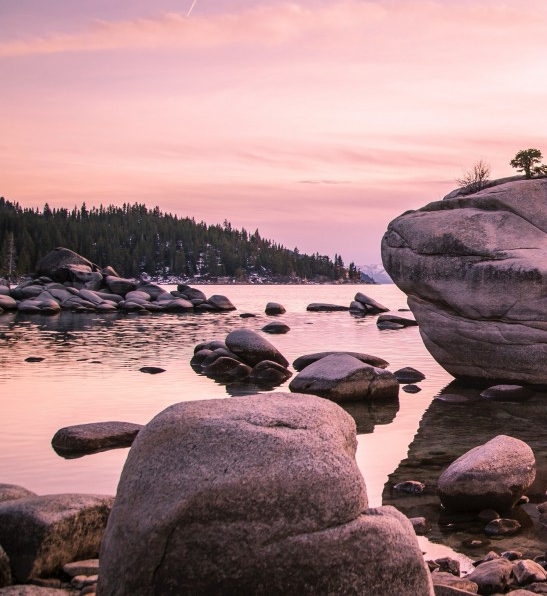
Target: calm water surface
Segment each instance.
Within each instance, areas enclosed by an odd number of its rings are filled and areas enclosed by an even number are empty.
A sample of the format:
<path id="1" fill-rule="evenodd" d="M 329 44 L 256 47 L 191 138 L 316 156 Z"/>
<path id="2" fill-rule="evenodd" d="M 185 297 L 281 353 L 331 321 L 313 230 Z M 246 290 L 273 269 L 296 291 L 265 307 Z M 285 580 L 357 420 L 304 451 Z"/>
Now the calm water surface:
<path id="1" fill-rule="evenodd" d="M 38 493 L 81 492 L 114 494 L 128 450 L 116 450 L 71 460 L 58 457 L 49 444 L 58 428 L 81 423 L 114 420 L 145 423 L 167 406 L 181 401 L 230 397 L 235 391 L 195 373 L 188 364 L 196 344 L 204 340 L 223 339 L 230 330 L 243 327 L 258 330 L 273 319 L 263 314 L 267 301 L 281 302 L 287 308 L 287 314 L 275 318 L 288 324 L 292 331 L 285 335 L 265 335 L 291 362 L 302 354 L 326 350 L 343 350 L 364 352 L 382 357 L 390 363 L 389 371 L 410 365 L 427 375 L 418 394 L 400 392 L 399 403 L 388 407 L 353 406 L 351 413 L 357 418 L 359 433 L 358 463 L 366 481 L 370 506 L 382 505 L 382 491 L 388 477 L 406 456 L 423 414 L 432 400 L 452 379 L 430 356 L 423 345 L 417 327 L 380 331 L 376 325 L 376 317 L 354 317 L 347 312 L 308 313 L 306 307 L 311 301 L 348 305 L 357 291 L 362 291 L 395 311 L 406 307 L 406 297 L 393 285 L 362 286 L 204 286 L 206 295 L 223 294 L 229 297 L 239 310 L 225 314 L 78 314 L 65 312 L 53 317 L 0 315 L 0 482 L 22 485 Z M 143 366 L 159 366 L 167 371 L 157 375 L 142 374 L 138 369 Z M 256 318 L 241 319 L 242 312 L 256 313 Z M 25 362 L 27 357 L 44 357 L 42 362 Z M 287 392 L 286 384 L 274 389 Z"/>

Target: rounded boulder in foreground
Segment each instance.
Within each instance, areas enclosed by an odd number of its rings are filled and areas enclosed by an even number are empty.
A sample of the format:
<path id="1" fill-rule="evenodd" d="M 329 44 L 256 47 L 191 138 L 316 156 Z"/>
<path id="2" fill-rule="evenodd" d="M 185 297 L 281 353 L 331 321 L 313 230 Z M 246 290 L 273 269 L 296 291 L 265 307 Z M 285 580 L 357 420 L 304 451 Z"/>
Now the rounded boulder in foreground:
<path id="1" fill-rule="evenodd" d="M 253 367 L 260 362 L 264 360 L 271 360 L 287 368 L 289 363 L 274 345 L 258 333 L 250 329 L 238 329 L 229 333 L 226 338 L 225 342 L 228 349 L 238 356 L 246 363 Z"/>
<path id="2" fill-rule="evenodd" d="M 291 391 L 318 395 L 337 402 L 352 401 L 359 401 L 365 399 L 379 399 L 397 397 L 399 388 L 398 380 L 388 371 L 368 365 L 348 354 L 341 353 L 327 356 L 305 367 L 291 382 L 289 386 Z"/>
<path id="3" fill-rule="evenodd" d="M 499 511 L 506 511 L 511 509 L 523 494 L 532 484 L 535 478 L 536 466 L 533 452 L 527 444 L 515 438 L 504 435 L 499 435 L 486 443 L 467 452 L 451 464 L 441 475 L 438 481 L 439 496 L 443 505 L 448 509 L 458 511 L 480 510 L 489 508 Z"/>
<path id="4" fill-rule="evenodd" d="M 130 452 L 119 482 L 117 497 L 101 547 L 98 592 L 102 596 L 184 594 L 207 596 L 218 594 L 277 594 L 305 596 L 325 594 L 397 594 L 401 596 L 433 596 L 432 584 L 409 520 L 390 506 L 368 510 L 364 482 L 355 461 L 356 441 L 355 421 L 334 403 L 312 396 L 276 393 L 223 399 L 179 403 L 161 412 L 143 429 Z"/>

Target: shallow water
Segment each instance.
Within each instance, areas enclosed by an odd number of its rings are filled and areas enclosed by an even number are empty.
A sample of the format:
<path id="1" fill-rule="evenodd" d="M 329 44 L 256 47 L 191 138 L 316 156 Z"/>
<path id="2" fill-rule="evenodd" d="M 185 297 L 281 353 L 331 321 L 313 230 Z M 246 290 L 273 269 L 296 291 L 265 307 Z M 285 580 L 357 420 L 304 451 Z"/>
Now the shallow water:
<path id="1" fill-rule="evenodd" d="M 203 286 L 206 295 L 225 294 L 237 306 L 237 311 L 224 314 L 80 314 L 64 312 L 53 317 L 4 314 L 0 316 L 0 482 L 22 485 L 38 493 L 80 492 L 113 494 L 128 450 L 113 450 L 76 459 L 62 459 L 50 447 L 51 438 L 59 428 L 75 424 L 112 420 L 145 423 L 167 406 L 180 401 L 219 398 L 253 390 L 246 387 L 227 387 L 195 373 L 189 365 L 194 346 L 201 341 L 224 338 L 229 331 L 242 326 L 258 330 L 274 318 L 263 314 L 267 301 L 282 302 L 288 313 L 275 318 L 292 328 L 286 335 L 265 335 L 291 362 L 302 354 L 327 350 L 342 350 L 363 352 L 382 357 L 390 363 L 389 370 L 412 366 L 427 375 L 416 395 L 400 391 L 398 403 L 371 406 L 364 404 L 347 408 L 356 419 L 358 427 L 358 463 L 366 482 L 370 506 L 379 506 L 388 477 L 406 457 L 422 418 L 434 398 L 453 379 L 431 357 L 423 345 L 417 327 L 379 331 L 375 316 L 357 317 L 346 312 L 312 313 L 305 311 L 308 303 L 319 302 L 348 305 L 357 291 L 363 291 L 395 312 L 406 307 L 406 298 L 394 285 L 362 286 L 340 285 L 311 286 Z M 141 366 L 159 366 L 167 371 L 153 376 L 139 372 Z M 243 312 L 255 313 L 257 317 L 244 319 L 239 316 Z M 25 362 L 27 357 L 43 357 L 42 362 Z M 288 382 L 273 391 L 287 391 Z"/>

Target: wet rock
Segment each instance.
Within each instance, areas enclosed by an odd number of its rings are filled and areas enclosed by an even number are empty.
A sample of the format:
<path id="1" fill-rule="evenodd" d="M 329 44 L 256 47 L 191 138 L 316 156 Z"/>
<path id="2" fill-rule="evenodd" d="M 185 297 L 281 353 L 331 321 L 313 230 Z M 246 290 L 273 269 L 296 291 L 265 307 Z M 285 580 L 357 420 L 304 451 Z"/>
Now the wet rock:
<path id="1" fill-rule="evenodd" d="M 150 295 L 145 292 L 138 290 L 133 290 L 125 293 L 125 301 L 134 301 L 138 303 L 148 303 L 151 299 Z"/>
<path id="2" fill-rule="evenodd" d="M 439 572 L 446 572 L 458 577 L 460 576 L 460 564 L 458 560 L 448 557 L 436 558 L 434 562 L 438 565 Z"/>
<path id="3" fill-rule="evenodd" d="M 212 341 L 201 342 L 195 346 L 194 350 L 194 354 L 204 349 L 213 351 L 219 348 L 227 349 L 225 341 L 221 340 L 210 340 Z"/>
<path id="4" fill-rule="evenodd" d="M 467 452 L 450 465 L 441 475 L 438 481 L 439 495 L 444 506 L 449 509 L 461 511 L 490 508 L 501 511 L 510 510 L 524 492 L 534 482 L 536 469 L 534 454 L 527 444 L 517 439 L 500 434 L 486 443 Z"/>
<path id="5" fill-rule="evenodd" d="M 332 304 L 322 303 L 312 303 L 308 305 L 306 310 L 310 312 L 330 312 L 345 311 L 349 311 L 349 307 L 345 306 Z"/>
<path id="6" fill-rule="evenodd" d="M 239 316 L 242 318 L 252 318 L 256 317 L 256 315 L 252 313 L 241 313 Z"/>
<path id="7" fill-rule="evenodd" d="M 377 368 L 386 368 L 390 364 L 381 358 L 367 354 L 354 352 L 347 352 L 325 351 L 327 352 L 322 352 L 304 355 L 296 359 L 293 363 L 294 369 L 299 372 L 311 364 L 327 356 L 338 354 L 347 354 L 359 360 L 364 363 L 368 364 Z"/>
<path id="8" fill-rule="evenodd" d="M 523 553 L 519 551 L 516 551 L 512 550 L 510 551 L 506 551 L 502 552 L 500 556 L 509 560 L 512 561 L 520 559 L 523 557 Z"/>
<path id="9" fill-rule="evenodd" d="M 185 284 L 179 284 L 177 287 L 178 292 L 182 293 L 189 300 L 201 300 L 205 301 L 207 299 L 205 294 L 201 290 L 192 287 Z"/>
<path id="10" fill-rule="evenodd" d="M 501 518 L 498 512 L 492 509 L 485 509 L 481 511 L 480 511 L 478 515 L 477 516 L 478 520 L 486 524 L 496 519 L 497 519 Z"/>
<path id="11" fill-rule="evenodd" d="M 252 381 L 258 384 L 263 384 L 275 386 L 282 383 L 292 376 L 292 373 L 284 367 L 276 362 L 265 360 L 254 366 L 250 374 L 251 381 Z"/>
<path id="12" fill-rule="evenodd" d="M 277 315 L 284 314 L 286 311 L 285 307 L 279 303 L 275 302 L 268 302 L 265 308 L 265 314 L 270 315 Z"/>
<path id="13" fill-rule="evenodd" d="M 417 326 L 418 324 L 415 320 L 395 315 L 383 314 L 377 318 L 377 326 L 380 327 L 386 323 L 393 323 L 399 325 L 403 327 Z"/>
<path id="14" fill-rule="evenodd" d="M 533 391 L 525 387 L 518 385 L 498 385 L 487 388 L 479 394 L 482 398 L 503 401 L 519 401 L 528 399 L 534 395 Z"/>
<path id="15" fill-rule="evenodd" d="M 213 350 L 206 349 L 202 349 L 195 353 L 194 354 L 190 361 L 190 366 L 200 373 L 202 365 L 207 358 L 213 354 Z"/>
<path id="16" fill-rule="evenodd" d="M 52 440 L 52 446 L 56 453 L 64 457 L 73 457 L 110 449 L 130 447 L 138 433 L 142 429 L 142 425 L 125 422 L 109 421 L 75 425 L 59 429 L 55 434 Z"/>
<path id="17" fill-rule="evenodd" d="M 16 310 L 17 308 L 17 301 L 10 296 L 0 294 L 0 307 L 4 310 Z"/>
<path id="18" fill-rule="evenodd" d="M 56 314 L 61 310 L 60 304 L 53 299 L 44 299 L 40 300 L 36 299 L 21 300 L 17 305 L 17 310 L 20 312 L 27 313 Z"/>
<path id="19" fill-rule="evenodd" d="M 229 333 L 226 338 L 226 345 L 230 351 L 241 357 L 243 361 L 253 367 L 263 360 L 272 360 L 287 368 L 288 362 L 276 347 L 258 333 L 249 329 L 237 329 Z"/>
<path id="20" fill-rule="evenodd" d="M 491 520 L 485 527 L 484 531 L 487 535 L 492 536 L 499 536 L 512 535 L 517 533 L 521 528 L 521 524 L 517 520 L 504 518 L 499 518 Z"/>
<path id="21" fill-rule="evenodd" d="M 93 495 L 62 494 L 33 497 L 0 503 L 0 543 L 9 557 L 14 581 L 25 582 L 34 577 L 49 577 L 59 572 L 64 564 L 74 560 L 97 557 L 100 544 L 113 501 L 113 497 Z"/>
<path id="22" fill-rule="evenodd" d="M 138 291 L 144 293 L 148 296 L 150 300 L 159 300 L 161 297 L 170 295 L 170 293 L 159 285 L 152 283 L 145 283 L 143 284 L 139 284 L 137 288 Z"/>
<path id="23" fill-rule="evenodd" d="M 421 388 L 416 385 L 404 385 L 401 389 L 407 393 L 412 394 L 420 393 L 421 389 Z"/>
<path id="24" fill-rule="evenodd" d="M 290 327 L 284 323 L 278 322 L 271 322 L 260 329 L 265 333 L 276 334 L 285 334 L 290 331 Z"/>
<path id="25" fill-rule="evenodd" d="M 485 562 L 480 565 L 465 578 L 477 584 L 478 588 L 479 594 L 487 596 L 498 593 L 504 592 L 512 572 L 513 564 L 509 561 L 503 558 L 499 558 L 494 560 Z"/>
<path id="26" fill-rule="evenodd" d="M 399 386 L 394 376 L 388 371 L 374 367 L 364 363 L 350 355 L 342 353 L 343 354 L 334 354 L 320 359 L 304 368 L 291 382 L 289 386 L 291 391 L 318 395 L 336 401 L 354 401 L 366 399 L 389 399 L 397 396 Z"/>
<path id="27" fill-rule="evenodd" d="M 159 367 L 149 366 L 144 366 L 139 369 L 140 372 L 153 375 L 158 374 L 165 372 L 165 369 Z"/>
<path id="28" fill-rule="evenodd" d="M 226 356 L 221 356 L 206 365 L 202 364 L 202 373 L 212 378 L 226 382 L 246 378 L 251 374 L 251 367 L 236 359 Z"/>
<path id="29" fill-rule="evenodd" d="M 409 481 L 402 482 L 395 485 L 394 488 L 395 490 L 411 494 L 422 494 L 425 488 L 425 484 L 421 483 L 422 482 L 411 480 L 407 480 Z"/>
<path id="30" fill-rule="evenodd" d="M 388 321 L 384 321 L 386 322 L 377 323 L 377 325 L 378 329 L 383 330 L 398 330 L 403 329 L 406 327 L 405 326 L 399 323 Z"/>
<path id="31" fill-rule="evenodd" d="M 365 306 L 359 302 L 358 302 L 354 300 L 350 303 L 349 310 L 350 313 L 356 315 L 365 315 L 367 314 L 367 310 Z"/>
<path id="32" fill-rule="evenodd" d="M 194 305 L 190 301 L 180 298 L 175 298 L 177 299 L 161 301 L 163 309 L 167 312 L 190 312 L 194 311 Z"/>
<path id="33" fill-rule="evenodd" d="M 45 358 L 43 357 L 37 357 L 31 356 L 26 358 L 25 357 L 25 362 L 34 363 L 41 362 L 45 360 Z"/>
<path id="34" fill-rule="evenodd" d="M 399 369 L 393 373 L 395 377 L 399 383 L 414 383 L 419 382 L 425 379 L 425 375 L 419 371 L 411 367 L 405 367 L 400 369 Z"/>
<path id="35" fill-rule="evenodd" d="M 248 594 L 268 593 L 310 595 L 331 593 L 354 595 L 371 592 L 409 596 L 433 594 L 430 578 L 409 521 L 392 507 L 367 510 L 365 486 L 355 461 L 356 440 L 354 420 L 335 404 L 312 396 L 275 393 L 228 399 L 178 403 L 158 415 L 143 430 L 131 450 L 120 479 L 117 498 L 101 548 L 98 592 L 103 596 L 125 593 L 140 595 L 172 593 L 202 595 L 217 593 Z M 370 565 L 381 550 L 382 556 L 379 564 Z"/>
<path id="36" fill-rule="evenodd" d="M 359 292 L 354 296 L 354 301 L 361 303 L 365 308 L 368 314 L 376 314 L 384 312 L 388 312 L 390 309 L 379 303 L 365 294 Z"/>

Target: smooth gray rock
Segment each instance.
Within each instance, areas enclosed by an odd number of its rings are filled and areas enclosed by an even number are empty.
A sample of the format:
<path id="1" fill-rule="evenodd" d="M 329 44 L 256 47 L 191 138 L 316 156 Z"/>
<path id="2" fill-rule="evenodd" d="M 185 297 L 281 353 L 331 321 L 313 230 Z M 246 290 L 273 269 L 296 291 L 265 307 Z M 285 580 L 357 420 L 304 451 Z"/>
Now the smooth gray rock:
<path id="1" fill-rule="evenodd" d="M 133 290 L 128 292 L 125 296 L 125 301 L 135 301 L 139 303 L 146 303 L 150 302 L 151 298 L 148 293 L 144 292 L 139 290 Z"/>
<path id="2" fill-rule="evenodd" d="M 358 291 L 353 300 L 360 303 L 366 308 L 367 314 L 375 314 L 384 312 L 388 312 L 390 309 L 379 303 L 372 298 Z"/>
<path id="3" fill-rule="evenodd" d="M 545 299 L 547 270 L 547 178 L 515 181 L 489 188 L 467 197 L 433 202 L 418 210 L 405 213 L 390 223 L 382 241 L 382 257 L 385 268 L 399 288 L 408 295 L 408 303 L 419 325 L 424 343 L 434 358 L 454 377 L 534 384 L 547 384 L 547 369 L 543 364 L 547 359 L 547 303 Z"/>
<path id="4" fill-rule="evenodd" d="M 399 369 L 393 373 L 399 383 L 414 383 L 419 382 L 425 379 L 425 375 L 419 371 L 411 367 L 406 367 Z"/>
<path id="5" fill-rule="evenodd" d="M 543 582 L 547 581 L 547 571 L 538 563 L 529 559 L 523 559 L 525 560 L 516 561 L 513 565 L 513 574 L 518 584 L 521 585 L 529 584 L 535 582 Z"/>
<path id="6" fill-rule="evenodd" d="M 478 590 L 478 585 L 474 582 L 466 578 L 458 577 L 449 572 L 443 571 L 434 571 L 431 575 L 433 584 L 435 588 L 435 593 L 437 596 L 437 586 L 445 586 L 458 589 L 468 594 L 477 594 Z"/>
<path id="7" fill-rule="evenodd" d="M 196 299 L 205 301 L 207 299 L 205 293 L 198 289 L 192 287 L 185 284 L 179 284 L 177 287 L 177 291 L 185 295 L 187 299 L 191 300 Z"/>
<path id="8" fill-rule="evenodd" d="M 138 433 L 142 429 L 142 425 L 126 422 L 108 421 L 75 425 L 59 429 L 52 439 L 52 448 L 60 455 L 68 458 L 116 448 L 130 447 Z"/>
<path id="9" fill-rule="evenodd" d="M 394 323 L 400 325 L 404 327 L 416 326 L 419 324 L 414 320 L 406 317 L 402 317 L 397 315 L 385 314 L 380 314 L 377 319 L 377 326 L 387 323 Z"/>
<path id="10" fill-rule="evenodd" d="M 285 367 L 273 361 L 266 360 L 260 362 L 254 367 L 250 373 L 251 380 L 258 384 L 263 384 L 275 386 L 282 383 L 292 376 L 292 373 Z"/>
<path id="11" fill-rule="evenodd" d="M 368 354 L 353 352 L 344 352 L 326 351 L 324 352 L 314 353 L 301 356 L 293 361 L 293 366 L 296 371 L 300 371 L 320 359 L 335 354 L 347 354 L 356 358 L 362 362 L 378 368 L 386 368 L 390 364 L 381 358 Z"/>
<path id="12" fill-rule="evenodd" d="M 26 300 L 23 300 L 17 304 L 17 309 L 19 312 L 30 313 L 55 314 L 61 310 L 59 303 L 52 299 L 30 299 Z"/>
<path id="13" fill-rule="evenodd" d="M 335 404 L 317 397 L 282 393 L 250 396 L 175 404 L 155 417 L 139 435 L 130 452 L 120 479 L 117 496 L 101 548 L 98 593 L 102 596 L 166 594 L 220 595 L 253 594 L 319 595 L 324 594 L 426 596 L 433 594 L 431 581 L 409 521 L 392 507 L 367 510 L 366 490 L 355 461 L 356 440 L 354 420 Z"/>
<path id="14" fill-rule="evenodd" d="M 236 329 L 228 334 L 225 341 L 227 348 L 242 359 L 246 363 L 253 367 L 260 362 L 264 360 L 271 360 L 287 367 L 289 363 L 277 348 L 261 335 L 250 329 Z"/>
<path id="15" fill-rule="evenodd" d="M 213 295 L 203 304 L 199 306 L 207 305 L 219 311 L 232 311 L 237 309 L 231 302 L 228 298 L 222 295 Z"/>
<path id="16" fill-rule="evenodd" d="M 282 322 L 274 321 L 264 326 L 261 330 L 266 333 L 273 334 L 285 334 L 290 331 L 290 327 Z"/>
<path id="17" fill-rule="evenodd" d="M 398 396 L 399 385 L 393 374 L 385 370 L 368 365 L 348 354 L 343 353 L 330 355 L 320 359 L 304 368 L 291 382 L 289 386 L 291 391 L 314 394 L 336 401 L 358 401 L 366 399 L 388 399 Z"/>
<path id="18" fill-rule="evenodd" d="M 285 307 L 281 304 L 276 302 L 268 302 L 266 305 L 265 310 L 265 314 L 268 315 L 277 315 L 284 314 L 286 311 Z"/>
<path id="19" fill-rule="evenodd" d="M 35 493 L 23 487 L 18 485 L 8 484 L 0 484 L 0 502 L 19 499 L 24 498 L 36 496 Z"/>
<path id="20" fill-rule="evenodd" d="M 482 398 L 495 400 L 496 401 L 520 401 L 528 399 L 534 395 L 534 391 L 528 388 L 518 385 L 495 385 L 484 390 L 479 394 Z"/>
<path id="21" fill-rule="evenodd" d="M 79 291 L 79 296 L 84 300 L 93 304 L 97 306 L 101 304 L 104 300 L 98 293 L 84 288 Z"/>
<path id="22" fill-rule="evenodd" d="M 100 288 L 102 286 L 103 276 L 99 271 L 93 271 L 90 267 L 83 265 L 68 265 L 66 268 L 69 274 L 70 281 L 74 283 L 79 282 L 83 284 L 90 289 L 94 287 Z"/>
<path id="23" fill-rule="evenodd" d="M 365 306 L 361 303 L 355 300 L 350 303 L 349 310 L 350 314 L 355 314 L 362 315 L 367 314 L 367 310 Z"/>
<path id="24" fill-rule="evenodd" d="M 517 520 L 505 518 L 496 518 L 487 523 L 484 529 L 484 533 L 489 536 L 499 536 L 514 535 L 520 530 L 522 526 Z"/>
<path id="25" fill-rule="evenodd" d="M 194 305 L 188 300 L 180 298 L 175 298 L 171 300 L 161 300 L 162 308 L 167 312 L 190 312 L 194 311 Z"/>
<path id="26" fill-rule="evenodd" d="M 332 304 L 322 303 L 312 303 L 308 305 L 306 310 L 310 312 L 330 312 L 345 311 L 349 311 L 349 307 L 345 306 Z"/>
<path id="27" fill-rule="evenodd" d="M 65 563 L 76 560 L 97 557 L 100 544 L 113 501 L 113 497 L 94 495 L 63 494 L 24 498 L 0 503 L 0 543 L 9 557 L 14 581 L 25 582 L 34 577 L 47 577 L 58 573 Z"/>
<path id="28" fill-rule="evenodd" d="M 146 283 L 138 286 L 137 291 L 144 293 L 148 295 L 149 299 L 154 300 L 158 300 L 162 296 L 169 295 L 170 293 L 159 285 L 152 283 Z"/>
<path id="29" fill-rule="evenodd" d="M 460 511 L 477 510 L 491 508 L 497 511 L 510 510 L 535 479 L 536 467 L 534 454 L 528 445 L 520 440 L 500 434 L 486 443 L 468 451 L 451 464 L 440 476 L 438 482 L 439 495 L 443 504 L 447 509 Z"/>
<path id="30" fill-rule="evenodd" d="M 251 372 L 251 367 L 233 358 L 226 356 L 221 356 L 216 358 L 209 364 L 202 366 L 202 372 L 207 376 L 222 381 L 226 382 L 234 380 L 239 380 L 247 378 Z"/>

